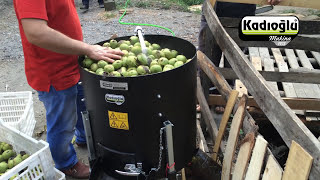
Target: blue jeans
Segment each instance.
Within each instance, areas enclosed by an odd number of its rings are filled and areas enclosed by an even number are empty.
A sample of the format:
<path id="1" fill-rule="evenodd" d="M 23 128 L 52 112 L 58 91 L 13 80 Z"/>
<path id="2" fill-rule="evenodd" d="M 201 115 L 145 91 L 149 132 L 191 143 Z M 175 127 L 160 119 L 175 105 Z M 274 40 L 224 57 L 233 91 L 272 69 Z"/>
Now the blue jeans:
<path id="1" fill-rule="evenodd" d="M 88 5 L 89 7 L 89 0 L 82 0 L 82 4 L 84 5 Z M 104 4 L 104 1 L 102 0 L 98 0 L 99 5 L 100 4 Z"/>
<path id="2" fill-rule="evenodd" d="M 81 100 L 84 96 L 82 86 L 77 84 L 65 90 L 57 91 L 51 86 L 49 92 L 38 91 L 38 95 L 41 102 L 42 101 L 44 105 L 46 110 L 47 128 L 47 140 L 49 144 L 51 152 L 55 165 L 57 169 L 64 170 L 69 168 L 75 165 L 78 161 L 75 150 L 71 142 L 75 134 L 76 136 L 76 143 L 86 143 L 84 128 L 81 113 L 83 111 L 86 109 L 85 104 Z"/>

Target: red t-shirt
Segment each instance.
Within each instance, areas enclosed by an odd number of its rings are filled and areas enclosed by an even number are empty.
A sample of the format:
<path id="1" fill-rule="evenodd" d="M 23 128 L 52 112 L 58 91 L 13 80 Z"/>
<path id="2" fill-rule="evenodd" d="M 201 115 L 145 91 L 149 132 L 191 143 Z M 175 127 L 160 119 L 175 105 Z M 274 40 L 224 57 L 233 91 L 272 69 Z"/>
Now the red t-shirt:
<path id="1" fill-rule="evenodd" d="M 18 20 L 25 60 L 25 71 L 28 83 L 34 89 L 40 91 L 49 91 L 51 85 L 57 90 L 64 90 L 74 85 L 78 82 L 80 77 L 78 64 L 77 61 L 78 55 L 65 55 L 56 53 L 31 44 L 27 40 L 21 25 L 21 19 L 26 18 L 31 18 L 42 19 L 47 21 L 48 26 L 66 35 L 71 38 L 82 41 L 83 38 L 82 31 L 74 0 L 14 0 L 14 6 Z"/>

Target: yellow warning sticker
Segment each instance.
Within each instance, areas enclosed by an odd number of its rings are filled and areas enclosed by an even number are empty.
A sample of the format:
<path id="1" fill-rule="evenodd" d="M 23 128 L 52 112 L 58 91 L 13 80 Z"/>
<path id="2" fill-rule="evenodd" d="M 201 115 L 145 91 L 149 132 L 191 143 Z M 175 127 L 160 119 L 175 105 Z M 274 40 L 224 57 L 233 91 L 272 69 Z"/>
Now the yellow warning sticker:
<path id="1" fill-rule="evenodd" d="M 109 123 L 110 127 L 113 128 L 127 130 L 129 130 L 128 117 L 128 113 L 116 112 L 112 111 L 108 111 Z"/>

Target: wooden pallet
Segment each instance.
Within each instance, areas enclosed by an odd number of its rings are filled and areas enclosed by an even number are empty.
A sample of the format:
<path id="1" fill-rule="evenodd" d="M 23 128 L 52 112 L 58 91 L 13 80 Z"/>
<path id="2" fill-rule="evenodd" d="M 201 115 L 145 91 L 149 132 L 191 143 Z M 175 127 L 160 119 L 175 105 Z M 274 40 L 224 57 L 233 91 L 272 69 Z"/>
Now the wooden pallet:
<path id="1" fill-rule="evenodd" d="M 285 72 L 289 72 L 289 70 L 297 70 L 301 69 L 313 71 L 320 71 L 320 53 L 313 51 L 309 52 L 302 50 L 285 49 L 260 47 L 249 47 L 248 57 L 254 67 L 259 71 Z M 298 83 L 282 82 L 280 78 L 277 82 L 272 81 L 267 83 L 277 97 L 281 95 L 285 98 L 298 99 L 316 99 L 320 100 L 320 84 Z M 298 114 L 302 114 L 306 115 L 306 120 L 309 121 L 320 120 L 319 111 L 308 111 L 310 109 L 302 109 L 307 111 L 294 111 Z M 240 80 L 236 80 L 236 84 L 235 88 L 240 92 L 247 92 L 246 87 L 242 83 L 239 85 Z"/>
<path id="2" fill-rule="evenodd" d="M 244 138 L 239 140 L 239 131 L 243 128 L 242 123 L 245 118 L 245 112 L 247 104 L 247 95 L 243 94 L 238 105 L 238 107 L 234 108 L 235 103 L 239 93 L 234 89 L 230 94 L 224 114 L 217 134 L 214 133 L 214 137 L 216 137 L 212 155 L 213 160 L 218 162 L 217 155 L 219 152 L 219 147 L 224 148 L 224 146 L 221 146 L 222 138 L 225 132 L 226 127 L 229 120 L 232 109 L 235 109 L 235 115 L 234 116 L 231 121 L 231 127 L 228 133 L 228 137 L 225 149 L 225 151 L 221 151 L 223 157 L 221 180 L 242 180 L 244 179 L 249 180 L 282 180 L 280 179 L 289 180 L 307 180 L 309 176 L 313 160 L 313 157 L 298 144 L 294 141 L 292 142 L 284 171 L 271 152 L 267 147 L 268 142 L 260 135 L 257 135 L 253 132 L 248 133 Z M 199 124 L 198 125 L 198 131 L 200 135 L 200 149 L 208 153 L 208 147 L 202 143 L 206 142 Z M 205 100 L 198 98 L 198 101 L 205 101 L 204 104 L 206 104 Z M 238 154 L 234 153 L 238 150 Z M 262 178 L 259 174 L 263 174 Z"/>
<path id="3" fill-rule="evenodd" d="M 266 80 L 270 81 L 257 71 L 256 68 L 231 37 L 222 26 L 209 1 L 204 1 L 203 11 L 205 16 L 210 30 L 224 54 L 236 75 L 240 79 L 261 109 L 268 118 L 280 135 L 288 147 L 291 147 L 294 141 L 313 157 L 315 157 L 312 162 L 310 173 L 309 176 L 307 173 L 303 174 L 312 180 L 317 180 L 320 176 L 320 159 L 318 158 L 320 155 L 320 143 L 318 140 L 293 112 L 289 107 L 274 91 Z M 227 84 L 224 78 L 220 72 L 202 52 L 197 52 L 199 65 L 217 88 L 222 96 L 227 100 L 230 95 L 231 89 Z M 280 49 L 269 52 L 269 56 L 276 54 L 277 58 L 275 58 L 276 64 L 281 66 L 281 72 L 275 74 L 279 76 L 292 72 L 283 72 L 289 70 L 289 66 L 283 66 L 285 61 Z M 242 128 L 245 134 L 249 132 L 254 132 L 255 128 L 254 120 L 246 110 Z M 319 84 L 318 74 L 308 70 L 308 82 L 316 82 Z M 304 80 L 298 76 L 298 78 L 291 79 L 293 82 L 288 82 L 277 84 L 278 88 L 283 86 L 287 89 L 293 86 L 292 83 L 296 83 L 295 79 Z M 319 42 L 313 41 L 309 41 L 314 43 L 309 44 L 308 49 L 315 51 L 320 51 Z M 303 44 L 299 44 L 299 38 L 296 39 L 287 47 L 306 48 Z M 271 77 L 276 81 L 278 80 L 273 76 L 275 72 L 269 73 L 268 71 L 267 76 Z M 236 101 L 236 107 L 239 107 L 239 101 Z M 318 4 L 318 1 L 312 0 L 312 2 Z M 241 47 L 251 47 L 250 45 Z M 290 80 L 287 76 L 285 80 Z M 260 172 L 264 172 L 262 168 Z M 281 56 L 279 56 L 279 50 L 280 52 Z M 269 152 L 268 147 L 266 151 Z"/>

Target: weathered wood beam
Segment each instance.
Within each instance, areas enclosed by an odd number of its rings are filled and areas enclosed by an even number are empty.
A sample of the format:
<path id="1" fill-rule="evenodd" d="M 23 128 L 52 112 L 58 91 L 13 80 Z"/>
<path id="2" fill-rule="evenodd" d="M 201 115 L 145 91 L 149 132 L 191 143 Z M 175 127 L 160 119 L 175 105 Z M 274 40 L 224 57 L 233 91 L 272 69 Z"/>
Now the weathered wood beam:
<path id="1" fill-rule="evenodd" d="M 285 82 L 304 83 L 320 84 L 320 71 L 294 71 L 290 69 L 289 72 L 283 72 L 263 71 L 258 71 L 264 78 L 266 81 Z M 219 70 L 226 79 L 238 79 L 237 75 L 232 68 L 219 68 Z"/>
<path id="2" fill-rule="evenodd" d="M 282 99 L 291 109 L 302 110 L 311 110 L 320 111 L 320 99 L 314 99 L 296 98 L 282 98 Z M 209 94 L 208 104 L 211 105 L 220 105 L 222 106 L 226 105 L 226 102 L 222 96 L 220 95 L 211 94 L 210 96 Z M 248 106 L 257 107 L 259 108 L 259 106 L 256 102 L 254 98 L 251 96 L 249 96 L 248 101 Z"/>
<path id="3" fill-rule="evenodd" d="M 218 132 L 218 127 L 215 122 L 213 118 L 209 107 L 207 103 L 207 101 L 203 92 L 203 90 L 201 84 L 200 78 L 198 76 L 197 81 L 197 98 L 200 105 L 203 118 L 206 125 L 208 129 L 208 131 L 212 139 L 216 139 Z"/>
<path id="4" fill-rule="evenodd" d="M 320 143 L 317 139 L 311 132 L 300 120 L 283 100 L 278 97 L 276 97 L 267 84 L 265 80 L 257 70 L 253 66 L 245 56 L 239 47 L 224 29 L 211 5 L 208 1 L 205 1 L 203 9 L 208 25 L 218 44 L 224 53 L 230 64 L 233 69 L 255 99 L 260 108 L 261 108 L 277 130 L 288 147 L 291 145 L 292 140 L 296 141 L 312 155 L 314 159 L 310 175 L 310 180 L 316 180 L 320 175 Z M 198 50 L 198 58 L 205 55 Z"/>
<path id="5" fill-rule="evenodd" d="M 228 101 L 229 98 L 232 90 L 230 86 L 226 80 L 211 61 L 200 51 L 199 50 L 197 54 L 198 60 L 198 64 L 215 86 L 221 95 L 224 97 L 225 101 Z M 257 132 L 258 128 L 250 114 L 246 111 L 246 116 L 249 118 L 245 118 L 243 124 L 243 130 L 245 134 L 252 132 Z M 237 99 L 235 107 L 237 107 L 239 103 L 239 100 Z"/>
<path id="6" fill-rule="evenodd" d="M 318 0 L 285 0 L 283 1 L 282 1 L 277 5 L 286 6 L 302 7 L 307 8 L 320 9 L 320 1 Z M 269 5 L 268 1 L 264 0 L 218 0 L 216 1 L 222 2 L 226 2 L 243 3 L 250 4 L 265 5 Z"/>

